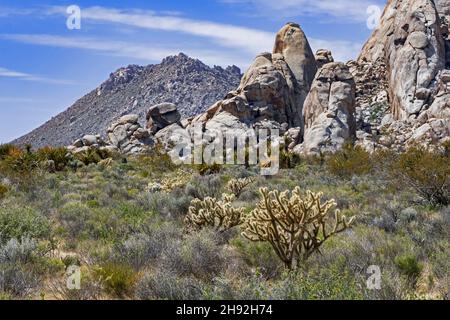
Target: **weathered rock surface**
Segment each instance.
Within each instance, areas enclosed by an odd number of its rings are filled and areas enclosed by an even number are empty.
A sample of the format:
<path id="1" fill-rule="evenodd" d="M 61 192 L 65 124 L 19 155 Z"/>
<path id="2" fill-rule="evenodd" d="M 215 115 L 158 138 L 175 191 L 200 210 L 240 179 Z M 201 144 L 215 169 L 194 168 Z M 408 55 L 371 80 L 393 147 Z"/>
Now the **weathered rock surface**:
<path id="1" fill-rule="evenodd" d="M 108 128 L 107 133 L 110 145 L 116 147 L 122 154 L 131 154 L 146 153 L 153 144 L 153 140 L 150 136 L 150 133 L 146 129 L 142 128 L 138 121 L 138 115 L 127 115 L 122 117 Z"/>
<path id="2" fill-rule="evenodd" d="M 75 140 L 72 144 L 67 147 L 67 150 L 73 154 L 77 154 L 85 152 L 94 149 L 107 150 L 113 152 L 118 150 L 118 149 L 108 144 L 102 139 L 100 135 L 86 135 L 79 139 Z"/>
<path id="3" fill-rule="evenodd" d="M 389 0 L 381 19 L 380 26 L 365 45 L 359 58 L 359 62 L 375 62 L 381 59 L 386 63 L 388 71 L 389 93 L 392 113 L 395 119 L 405 119 L 411 116 L 417 116 L 431 104 L 434 96 L 432 93 L 436 90 L 436 77 L 439 71 L 445 68 L 445 44 L 441 32 L 441 21 L 433 0 Z M 429 90 L 430 95 L 424 95 L 424 90 Z"/>
<path id="4" fill-rule="evenodd" d="M 176 105 L 171 103 L 162 103 L 164 104 L 159 104 L 151 107 L 148 112 L 146 117 L 147 123 L 147 127 L 150 131 L 153 134 L 166 127 L 173 124 L 179 123 L 181 119 L 181 116 L 178 110 Z"/>
<path id="5" fill-rule="evenodd" d="M 334 59 L 332 55 L 331 51 L 324 49 L 319 49 L 316 53 L 315 58 L 317 65 L 317 66 L 319 69 L 324 65 L 328 63 L 334 62 Z"/>
<path id="6" fill-rule="evenodd" d="M 234 91 L 229 92 L 225 99 L 214 104 L 207 112 L 192 119 L 190 125 L 201 122 L 205 127 L 211 120 L 216 127 L 223 122 L 224 128 L 228 127 L 227 122 L 240 122 L 250 126 L 266 121 L 273 121 L 286 128 L 293 127 L 303 128 L 302 108 L 317 69 L 316 62 L 308 42 L 302 30 L 297 24 L 289 23 L 282 28 L 277 35 L 273 53 L 263 53 L 257 56 L 252 64 L 244 75 L 238 88 Z M 220 116 L 220 121 L 214 118 Z M 225 111 L 226 115 L 220 115 Z"/>
<path id="7" fill-rule="evenodd" d="M 324 152 L 334 152 L 341 148 L 345 142 L 356 138 L 355 105 L 355 94 L 356 86 L 352 76 L 347 66 L 342 63 L 328 63 L 319 70 L 314 81 L 310 92 L 305 102 L 303 113 L 305 125 L 305 131 L 303 139 L 303 143 L 296 148 L 297 152 L 310 154 Z"/>

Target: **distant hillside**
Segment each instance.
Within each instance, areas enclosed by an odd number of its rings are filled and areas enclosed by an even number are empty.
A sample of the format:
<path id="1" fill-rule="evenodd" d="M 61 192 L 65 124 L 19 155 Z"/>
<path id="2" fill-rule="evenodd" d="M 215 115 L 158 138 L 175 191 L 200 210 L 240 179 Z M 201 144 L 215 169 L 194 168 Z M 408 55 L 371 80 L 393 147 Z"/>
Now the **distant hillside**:
<path id="1" fill-rule="evenodd" d="M 55 146 L 67 145 L 85 134 L 105 134 L 107 128 L 114 120 L 123 115 L 132 113 L 140 115 L 140 123 L 144 124 L 146 112 L 150 106 L 164 102 L 171 102 L 177 105 L 179 110 L 183 117 L 187 117 L 201 113 L 218 100 L 222 99 L 225 94 L 239 85 L 241 73 L 238 67 L 232 66 L 225 69 L 216 66 L 212 68 L 197 60 L 182 54 L 165 58 L 161 64 L 151 65 L 145 67 L 133 65 L 120 69 L 110 75 L 108 79 L 96 89 L 80 99 L 72 106 L 33 131 L 12 142 L 19 145 L 30 144 L 37 148 L 48 145 Z"/>

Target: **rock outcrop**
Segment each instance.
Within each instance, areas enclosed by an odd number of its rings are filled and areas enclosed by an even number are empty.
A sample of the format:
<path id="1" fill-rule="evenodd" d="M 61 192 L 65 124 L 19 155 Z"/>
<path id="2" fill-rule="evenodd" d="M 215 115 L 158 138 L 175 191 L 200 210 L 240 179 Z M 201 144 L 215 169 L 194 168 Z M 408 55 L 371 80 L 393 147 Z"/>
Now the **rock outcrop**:
<path id="1" fill-rule="evenodd" d="M 317 66 L 319 69 L 323 66 L 328 63 L 334 62 L 334 59 L 332 55 L 331 51 L 324 49 L 319 49 L 316 53 L 315 58 L 317 65 Z"/>
<path id="2" fill-rule="evenodd" d="M 108 128 L 107 133 L 109 140 L 109 144 L 115 147 L 124 154 L 132 154 L 145 153 L 153 144 L 153 140 L 150 136 L 150 133 L 146 129 L 142 128 L 138 121 L 139 119 L 138 115 L 131 114 L 122 117 Z"/>
<path id="3" fill-rule="evenodd" d="M 104 149 L 110 151 L 118 151 L 118 149 L 114 147 L 109 145 L 102 139 L 100 135 L 86 135 L 79 139 L 75 140 L 71 145 L 67 147 L 67 150 L 73 154 L 77 154 L 81 153 L 86 152 L 92 149 Z"/>
<path id="4" fill-rule="evenodd" d="M 346 65 L 342 63 L 327 63 L 318 72 L 313 83 L 311 90 L 305 102 L 303 112 L 305 127 L 305 131 L 302 144 L 297 147 L 294 151 L 307 154 L 325 152 L 334 152 L 340 149 L 345 142 L 356 138 L 355 105 L 355 94 L 356 86 L 351 73 Z"/>
<path id="5" fill-rule="evenodd" d="M 288 23 L 277 34 L 273 53 L 263 53 L 258 55 L 243 77 L 239 86 L 235 91 L 231 91 L 225 98 L 212 106 L 207 112 L 192 119 L 190 125 L 201 122 L 206 128 L 208 122 L 213 122 L 216 128 L 222 123 L 225 128 L 230 126 L 226 123 L 239 123 L 248 126 L 259 126 L 262 122 L 272 121 L 285 128 L 294 127 L 303 127 L 302 108 L 317 70 L 316 62 L 308 42 L 299 25 L 292 23 Z"/>
<path id="6" fill-rule="evenodd" d="M 175 124 L 180 122 L 181 116 L 179 112 L 176 105 L 171 103 L 162 103 L 164 104 L 159 104 L 151 107 L 148 112 L 146 117 L 147 123 L 147 130 L 148 128 L 153 135 L 160 130 L 170 125 Z"/>
<path id="7" fill-rule="evenodd" d="M 389 0 L 382 17 L 379 27 L 365 45 L 359 58 L 359 62 L 369 62 L 373 63 L 381 59 L 386 63 L 388 71 L 389 93 L 392 113 L 395 119 L 403 120 L 411 116 L 416 117 L 430 106 L 433 101 L 437 83 L 436 78 L 440 70 L 445 68 L 445 44 L 441 32 L 441 25 L 440 18 L 433 0 Z"/>

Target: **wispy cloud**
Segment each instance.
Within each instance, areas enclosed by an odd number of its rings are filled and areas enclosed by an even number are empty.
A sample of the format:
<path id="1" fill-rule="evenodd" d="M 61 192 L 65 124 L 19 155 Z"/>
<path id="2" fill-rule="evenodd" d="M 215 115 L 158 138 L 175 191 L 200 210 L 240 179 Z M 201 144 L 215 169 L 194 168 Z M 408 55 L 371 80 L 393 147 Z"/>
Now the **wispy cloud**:
<path id="1" fill-rule="evenodd" d="M 272 50 L 275 33 L 257 29 L 202 20 L 195 20 L 173 15 L 135 9 L 123 10 L 96 6 L 94 7 L 82 8 L 82 20 L 87 21 L 116 25 L 128 28 L 165 31 L 175 34 L 186 34 L 190 36 L 203 38 L 210 43 L 203 43 L 202 49 L 177 46 L 175 42 L 166 44 L 162 41 L 160 45 L 143 45 L 144 41 L 137 39 L 133 42 L 129 41 L 99 39 L 95 37 L 65 37 L 56 35 L 40 34 L 18 34 L 0 35 L 0 38 L 31 44 L 88 50 L 110 55 L 128 57 L 152 62 L 159 61 L 167 56 L 183 52 L 189 55 L 200 59 L 209 65 L 228 65 L 235 64 L 244 69 L 249 65 L 256 54 Z M 346 41 L 308 38 L 314 50 L 324 48 L 332 50 L 336 60 L 344 61 L 355 57 L 362 44 Z M 46 7 L 43 13 L 47 15 L 66 15 L 65 6 Z M 303 0 L 281 0 L 280 7 L 287 7 Z M 310 1 L 306 1 L 311 9 L 323 6 L 319 4 L 313 5 Z M 350 0 L 332 0 L 338 3 Z M 238 2 L 243 0 L 225 0 Z M 266 5 L 273 2 L 268 1 Z M 251 2 L 254 0 L 245 0 Z"/>
<path id="2" fill-rule="evenodd" d="M 75 84 L 73 81 L 44 77 L 27 73 L 11 70 L 1 67 L 0 68 L 0 77 L 13 78 L 14 78 L 26 81 L 41 82 L 45 83 L 58 84 L 64 85 Z"/>
<path id="3" fill-rule="evenodd" d="M 153 11 L 131 10 L 121 10 L 97 6 L 95 7 L 82 8 L 82 20 L 110 23 L 139 28 L 146 29 L 182 33 L 214 40 L 219 46 L 242 49 L 252 53 L 266 50 L 266 44 L 273 42 L 273 33 L 250 28 L 201 20 L 196 20 L 170 15 L 157 14 Z M 64 8 L 59 7 L 55 7 L 48 12 L 64 14 Z"/>
<path id="4" fill-rule="evenodd" d="M 23 43 L 47 46 L 88 50 L 113 56 L 118 56 L 138 59 L 149 62 L 160 61 L 165 57 L 183 52 L 193 57 L 199 58 L 204 62 L 211 65 L 248 65 L 249 61 L 244 58 L 218 50 L 202 50 L 176 47 L 172 46 L 143 45 L 130 42 L 122 41 L 103 40 L 98 38 L 88 37 L 67 37 L 44 34 L 2 34 L 0 39 L 10 40 Z"/>
<path id="5" fill-rule="evenodd" d="M 342 22 L 364 22 L 367 18 L 367 8 L 372 5 L 376 5 L 383 6 L 387 0 L 298 0 L 279 0 L 275 1 L 271 0 L 220 0 L 224 3 L 235 4 L 239 4 L 247 6 L 251 9 L 252 14 L 259 13 L 257 14 L 272 16 L 275 14 L 279 17 L 309 16 L 330 17 L 337 19 L 342 19 Z"/>
<path id="6" fill-rule="evenodd" d="M 274 42 L 274 33 L 246 27 L 231 25 L 199 20 L 193 20 L 179 17 L 159 15 L 152 11 L 132 10 L 120 10 L 102 7 L 82 8 L 82 18 L 88 20 L 99 22 L 110 23 L 145 29 L 159 30 L 182 33 L 207 38 L 214 41 L 216 45 L 239 50 L 245 53 L 234 64 L 242 66 L 242 61 L 246 66 L 255 54 L 262 52 L 271 50 Z M 334 40 L 329 40 L 310 38 L 309 41 L 314 49 L 326 48 L 332 50 L 336 59 L 343 61 L 354 58 L 361 47 L 361 44 L 348 41 Z M 338 9 L 336 14 L 340 12 L 343 16 L 344 4 L 348 6 L 350 0 L 321 0 L 328 3 L 327 7 L 333 6 Z M 290 5 L 301 4 L 302 0 L 281 0 L 279 8 L 283 8 L 288 9 Z M 307 2 L 311 12 L 327 6 L 319 3 L 314 5 L 311 0 Z M 356 4 L 359 9 L 355 9 L 355 5 L 352 5 L 353 10 L 361 10 L 366 8 L 370 1 L 362 0 L 366 5 Z M 64 9 L 60 7 L 52 7 L 53 13 L 64 13 Z M 267 4 L 272 4 L 274 1 L 267 1 Z M 243 62 L 244 58 L 248 61 L 247 63 Z M 245 1 L 243 0 L 229 0 L 232 1 Z M 348 7 L 346 13 L 348 16 Z M 200 58 L 203 56 L 196 55 Z"/>

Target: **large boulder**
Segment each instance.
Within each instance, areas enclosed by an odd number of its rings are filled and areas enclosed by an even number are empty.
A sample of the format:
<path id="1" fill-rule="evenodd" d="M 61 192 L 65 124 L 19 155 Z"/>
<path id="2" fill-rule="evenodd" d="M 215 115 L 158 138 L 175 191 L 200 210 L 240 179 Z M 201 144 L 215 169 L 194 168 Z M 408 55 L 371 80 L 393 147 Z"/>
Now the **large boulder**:
<path id="1" fill-rule="evenodd" d="M 303 31 L 297 23 L 288 23 L 277 33 L 273 53 L 276 54 L 281 54 L 293 73 L 300 87 L 304 88 L 308 91 L 317 70 L 317 67 L 315 62 L 315 58 L 307 39 Z"/>
<path id="2" fill-rule="evenodd" d="M 320 49 L 316 51 L 315 58 L 317 65 L 317 66 L 319 69 L 323 66 L 328 63 L 334 62 L 334 59 L 332 55 L 331 51 L 324 49 Z"/>
<path id="3" fill-rule="evenodd" d="M 153 145 L 153 140 L 150 136 L 150 133 L 139 124 L 137 115 L 127 115 L 122 117 L 115 122 L 108 128 L 107 133 L 109 140 L 109 144 L 119 150 L 124 154 L 133 154 L 144 153 L 149 150 L 149 147 Z"/>
<path id="4" fill-rule="evenodd" d="M 389 0 L 382 17 L 380 24 L 364 47 L 359 58 L 360 62 L 375 62 L 381 58 L 386 64 L 388 71 L 389 91 L 392 113 L 396 119 L 405 119 L 411 116 L 416 117 L 432 103 L 436 86 L 436 76 L 445 66 L 445 45 L 441 30 L 441 23 L 434 0 Z"/>
<path id="5" fill-rule="evenodd" d="M 181 119 L 181 116 L 177 109 L 176 105 L 169 103 L 163 103 L 151 107 L 148 112 L 146 117 L 147 121 L 147 127 L 151 132 L 153 134 L 164 128 L 173 124 L 179 123 Z"/>
<path id="6" fill-rule="evenodd" d="M 297 152 L 307 154 L 325 152 L 334 152 L 341 148 L 345 141 L 350 139 L 354 139 L 356 135 L 355 108 L 355 94 L 356 86 L 352 76 L 347 66 L 342 63 L 328 63 L 319 70 L 314 81 L 310 92 L 306 100 L 303 112 L 305 125 L 304 143 L 295 148 Z"/>

